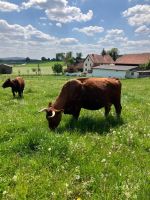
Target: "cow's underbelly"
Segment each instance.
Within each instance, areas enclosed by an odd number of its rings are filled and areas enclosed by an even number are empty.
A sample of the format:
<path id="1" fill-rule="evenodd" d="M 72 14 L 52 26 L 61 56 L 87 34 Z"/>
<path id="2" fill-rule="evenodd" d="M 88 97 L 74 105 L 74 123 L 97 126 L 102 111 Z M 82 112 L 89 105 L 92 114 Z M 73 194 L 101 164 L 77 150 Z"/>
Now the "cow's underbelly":
<path id="1" fill-rule="evenodd" d="M 81 107 L 85 109 L 93 110 L 97 110 L 105 106 L 103 105 L 105 104 L 101 104 L 98 102 L 91 102 L 93 103 L 88 102 L 84 102 Z"/>

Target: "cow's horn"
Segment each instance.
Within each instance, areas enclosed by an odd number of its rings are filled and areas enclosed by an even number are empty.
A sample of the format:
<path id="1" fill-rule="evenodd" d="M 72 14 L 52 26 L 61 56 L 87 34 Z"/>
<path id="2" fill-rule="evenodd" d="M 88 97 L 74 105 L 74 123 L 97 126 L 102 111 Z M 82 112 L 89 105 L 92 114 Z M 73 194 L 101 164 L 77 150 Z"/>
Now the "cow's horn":
<path id="1" fill-rule="evenodd" d="M 53 118 L 55 115 L 55 111 L 52 111 L 52 115 L 47 118 Z"/>
<path id="2" fill-rule="evenodd" d="M 44 108 L 39 111 L 37 112 L 46 112 L 47 110 L 47 108 Z"/>

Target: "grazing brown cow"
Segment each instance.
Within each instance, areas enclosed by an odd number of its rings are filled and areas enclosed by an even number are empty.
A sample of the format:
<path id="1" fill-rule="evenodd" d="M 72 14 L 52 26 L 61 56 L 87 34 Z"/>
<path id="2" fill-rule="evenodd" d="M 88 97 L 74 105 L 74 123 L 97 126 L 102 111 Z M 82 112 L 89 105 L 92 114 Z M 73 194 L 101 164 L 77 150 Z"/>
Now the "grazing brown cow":
<path id="1" fill-rule="evenodd" d="M 59 125 L 61 119 L 62 113 L 67 114 L 73 115 L 74 118 L 78 119 L 81 108 L 92 110 L 97 110 L 103 107 L 105 108 L 105 116 L 107 117 L 110 111 L 110 110 L 112 103 L 115 107 L 116 113 L 118 117 L 120 116 L 122 107 L 121 106 L 121 83 L 118 79 L 112 78 L 79 78 L 81 79 L 72 80 L 68 81 L 63 87 L 59 95 L 56 100 L 53 104 L 50 103 L 48 107 L 41 110 L 38 112 L 42 112 L 45 111 L 46 113 L 46 117 L 48 121 L 49 125 L 49 128 L 54 129 Z"/>
<path id="2" fill-rule="evenodd" d="M 5 81 L 2 86 L 4 88 L 11 87 L 12 89 L 13 96 L 15 97 L 15 93 L 19 92 L 18 93 L 18 96 L 21 97 L 23 96 L 23 92 L 25 85 L 25 84 L 24 80 L 20 77 L 16 77 L 14 80 L 10 80 L 10 78 Z"/>

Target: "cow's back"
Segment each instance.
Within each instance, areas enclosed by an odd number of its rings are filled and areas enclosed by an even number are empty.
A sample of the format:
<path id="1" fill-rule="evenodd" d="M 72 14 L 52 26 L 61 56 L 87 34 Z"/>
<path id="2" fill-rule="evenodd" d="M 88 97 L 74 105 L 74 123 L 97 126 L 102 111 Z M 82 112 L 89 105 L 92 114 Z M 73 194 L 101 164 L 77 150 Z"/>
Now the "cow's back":
<path id="1" fill-rule="evenodd" d="M 83 84 L 82 89 L 82 107 L 88 109 L 95 110 L 100 108 L 103 107 L 108 104 L 112 104 L 119 99 L 120 99 L 121 91 L 121 84 L 119 80 L 110 78 L 87 78 L 89 79 L 85 79 L 82 84 Z"/>
<path id="2" fill-rule="evenodd" d="M 25 83 L 22 77 L 16 77 L 14 80 L 14 81 L 18 88 L 21 88 L 23 90 L 25 86 Z"/>

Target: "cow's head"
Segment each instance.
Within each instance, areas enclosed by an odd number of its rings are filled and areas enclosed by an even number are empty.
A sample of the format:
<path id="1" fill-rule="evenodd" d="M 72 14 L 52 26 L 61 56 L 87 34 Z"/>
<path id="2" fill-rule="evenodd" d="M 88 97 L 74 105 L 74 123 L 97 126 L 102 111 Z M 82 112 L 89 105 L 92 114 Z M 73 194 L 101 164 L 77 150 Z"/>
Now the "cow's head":
<path id="1" fill-rule="evenodd" d="M 49 103 L 48 108 L 44 108 L 39 111 L 40 112 L 46 112 L 46 118 L 48 121 L 49 127 L 50 129 L 54 129 L 57 128 L 57 127 L 59 124 L 61 120 L 63 110 L 58 110 L 52 107 L 51 104 L 52 103 Z"/>
<path id="2" fill-rule="evenodd" d="M 10 78 L 8 79 L 3 83 L 2 87 L 5 88 L 10 87 L 11 86 L 11 82 Z"/>

